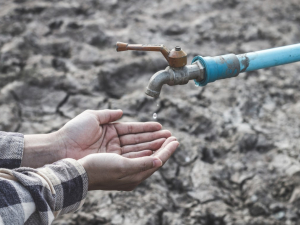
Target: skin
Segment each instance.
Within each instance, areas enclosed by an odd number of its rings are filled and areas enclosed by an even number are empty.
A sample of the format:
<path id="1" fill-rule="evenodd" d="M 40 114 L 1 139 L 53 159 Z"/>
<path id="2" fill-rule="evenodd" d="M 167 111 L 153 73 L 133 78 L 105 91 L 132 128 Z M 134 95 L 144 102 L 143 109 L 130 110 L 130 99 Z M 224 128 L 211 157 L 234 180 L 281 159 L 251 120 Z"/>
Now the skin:
<path id="1" fill-rule="evenodd" d="M 137 185 L 150 176 L 163 165 L 174 152 L 179 144 L 175 137 L 171 137 L 171 133 L 166 130 L 161 130 L 162 126 L 158 123 L 154 122 L 139 123 L 135 122 L 125 123 L 120 123 L 114 122 L 122 117 L 122 110 L 87 110 L 65 124 L 62 128 L 55 132 L 48 134 L 24 135 L 25 143 L 23 157 L 21 166 L 33 167 L 37 168 L 64 158 L 72 158 L 77 160 L 84 168 L 88 174 L 89 190 L 120 190 L 129 191 L 134 189 Z"/>
<path id="2" fill-rule="evenodd" d="M 25 135 L 25 140 L 24 153 L 21 166 L 24 166 L 36 168 L 44 165 L 49 164 L 64 158 L 80 159 L 90 154 L 97 153 L 115 153 L 130 158 L 142 157 L 151 155 L 155 151 L 160 148 L 166 139 L 172 135 L 168 130 L 161 130 L 162 126 L 158 123 L 154 122 L 138 123 L 139 122 L 119 123 L 112 123 L 121 118 L 123 114 L 121 110 L 86 110 L 70 121 L 57 131 L 49 134 L 45 134 Z"/>
<path id="3" fill-rule="evenodd" d="M 122 110 L 108 110 L 96 111 L 88 110 L 78 116 L 66 124 L 59 132 L 61 133 L 62 141 L 66 147 L 65 157 L 70 157 L 78 159 L 92 153 L 116 153 L 120 155 L 126 154 L 130 157 L 129 153 L 149 150 L 154 151 L 160 148 L 166 138 L 170 137 L 171 133 L 166 130 L 161 130 L 162 126 L 158 123 L 154 122 L 139 123 L 135 122 L 125 123 L 112 123 L 122 117 Z"/>
<path id="4" fill-rule="evenodd" d="M 123 157 L 117 154 L 92 154 L 81 159 L 79 161 L 85 169 L 88 175 L 89 185 L 88 184 L 89 190 L 115 190 L 130 191 L 132 190 L 143 181 L 153 174 L 156 171 L 167 161 L 174 152 L 179 144 L 175 137 L 169 137 L 164 143 L 160 149 L 155 152 L 152 156 L 148 156 L 136 158 L 129 158 Z"/>

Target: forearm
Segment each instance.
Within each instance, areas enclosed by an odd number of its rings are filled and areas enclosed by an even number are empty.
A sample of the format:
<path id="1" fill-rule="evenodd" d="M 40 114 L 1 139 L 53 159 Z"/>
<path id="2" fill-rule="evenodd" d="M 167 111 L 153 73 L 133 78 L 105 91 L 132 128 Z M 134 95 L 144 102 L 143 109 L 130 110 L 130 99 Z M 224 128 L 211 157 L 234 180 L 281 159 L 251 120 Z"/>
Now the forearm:
<path id="1" fill-rule="evenodd" d="M 84 169 L 76 160 L 70 159 L 65 159 L 38 169 L 28 168 L 20 168 L 12 170 L 6 169 L 0 169 L 0 197 L 1 201 L 0 208 L 0 224 L 23 224 L 51 224 L 54 218 L 59 215 L 75 211 L 82 206 L 87 193 L 88 178 Z"/>
<path id="2" fill-rule="evenodd" d="M 21 166 L 24 167 L 30 167 L 35 168 L 43 166 L 47 164 L 50 164 L 64 158 L 64 149 L 61 143 L 57 132 L 48 134 L 44 134 L 24 135 L 24 149 L 22 161 Z"/>

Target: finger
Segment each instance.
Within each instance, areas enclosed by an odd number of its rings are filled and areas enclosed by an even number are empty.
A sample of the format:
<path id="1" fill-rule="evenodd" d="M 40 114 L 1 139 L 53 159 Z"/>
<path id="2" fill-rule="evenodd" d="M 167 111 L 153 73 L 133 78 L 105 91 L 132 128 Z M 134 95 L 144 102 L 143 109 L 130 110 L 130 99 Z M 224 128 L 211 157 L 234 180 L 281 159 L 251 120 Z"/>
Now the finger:
<path id="1" fill-rule="evenodd" d="M 159 157 L 163 164 L 162 165 L 167 161 L 174 152 L 178 146 L 179 144 L 180 143 L 176 141 L 172 141 L 164 148 L 158 151 L 160 153 L 155 156 L 155 157 Z M 140 173 L 136 175 L 134 179 L 138 181 L 142 181 L 146 179 L 150 176 L 156 171 L 160 168 L 159 167 L 155 167 L 155 168 L 150 169 L 146 171 Z M 154 156 L 153 154 L 152 158 Z"/>
<path id="2" fill-rule="evenodd" d="M 87 110 L 88 112 L 93 114 L 96 115 L 98 120 L 101 125 L 116 121 L 117 120 L 121 118 L 123 114 L 122 110 L 109 110 L 105 109 L 107 110 Z"/>
<path id="3" fill-rule="evenodd" d="M 155 153 L 154 156 L 159 158 L 163 163 L 164 164 L 171 156 L 175 151 L 178 146 L 179 146 L 179 142 L 177 141 L 171 141 L 171 142 L 167 144 L 164 148 L 162 148 Z"/>
<path id="4" fill-rule="evenodd" d="M 124 154 L 121 156 L 128 158 L 138 158 L 147 156 L 151 156 L 153 153 L 153 151 L 149 150 L 142 150 L 144 151 L 136 152 L 132 152 Z"/>
<path id="5" fill-rule="evenodd" d="M 164 142 L 165 142 L 166 138 L 160 138 L 160 139 L 149 142 L 142 143 L 134 145 L 127 145 L 122 147 L 122 155 L 131 152 L 136 152 L 144 150 L 150 150 L 155 151 L 161 147 Z"/>
<path id="6" fill-rule="evenodd" d="M 127 163 L 125 163 L 125 168 L 127 172 L 126 173 L 126 177 L 132 175 L 149 170 L 154 168 L 158 168 L 162 165 L 162 161 L 159 158 L 150 156 L 146 156 L 146 157 L 139 158 L 127 159 Z"/>
<path id="7" fill-rule="evenodd" d="M 122 122 L 124 123 L 114 123 L 114 125 L 117 131 L 119 136 L 125 135 L 128 134 L 133 134 L 140 133 L 151 132 L 161 130 L 162 126 L 162 125 L 156 122 L 144 122 L 146 123 L 138 122 L 130 122 L 126 123 Z"/>
<path id="8" fill-rule="evenodd" d="M 177 141 L 177 138 L 173 136 L 172 136 L 168 138 L 167 138 L 161 147 L 162 148 L 163 148 L 168 144 L 173 141 Z"/>
<path id="9" fill-rule="evenodd" d="M 136 134 L 131 134 L 125 135 L 120 137 L 121 146 L 136 144 L 147 142 L 148 142 L 162 138 L 167 138 L 171 136 L 171 132 L 167 130 L 161 130 L 159 131 L 151 132 Z"/>

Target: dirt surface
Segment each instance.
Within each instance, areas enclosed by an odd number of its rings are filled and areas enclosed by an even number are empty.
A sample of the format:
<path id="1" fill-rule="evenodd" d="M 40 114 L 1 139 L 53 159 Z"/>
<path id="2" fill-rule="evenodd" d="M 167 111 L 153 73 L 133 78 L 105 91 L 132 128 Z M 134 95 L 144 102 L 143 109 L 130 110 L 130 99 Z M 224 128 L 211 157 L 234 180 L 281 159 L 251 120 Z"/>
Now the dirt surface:
<path id="1" fill-rule="evenodd" d="M 151 75 L 167 66 L 166 61 L 160 53 L 127 52 L 117 53 L 114 46 L 116 41 L 139 43 L 166 44 L 170 49 L 179 44 L 187 53 L 189 63 L 195 55 L 212 56 L 229 53 L 242 53 L 300 42 L 300 0 L 263 0 L 259 1 L 229 0 L 192 1 L 186 0 L 134 1 L 58 0 L 45 1 L 0 0 L 0 89 L 0 130 L 26 133 L 43 133 L 57 130 L 68 120 L 86 109 L 124 109 L 123 121 L 153 121 L 152 114 L 157 111 L 159 122 L 181 141 L 180 148 L 162 169 L 144 182 L 134 192 L 107 192 L 97 191 L 89 193 L 85 205 L 77 213 L 61 217 L 55 221 L 56 225 L 70 224 L 79 225 L 84 224 L 129 225 L 133 224 L 160 225 L 200 224 L 209 225 L 300 224 L 300 165 L 299 161 L 300 129 L 300 63 L 293 64 L 242 74 L 235 78 L 215 82 L 203 88 L 197 87 L 191 82 L 186 86 L 163 87 L 158 108 L 155 102 L 143 93 Z"/>

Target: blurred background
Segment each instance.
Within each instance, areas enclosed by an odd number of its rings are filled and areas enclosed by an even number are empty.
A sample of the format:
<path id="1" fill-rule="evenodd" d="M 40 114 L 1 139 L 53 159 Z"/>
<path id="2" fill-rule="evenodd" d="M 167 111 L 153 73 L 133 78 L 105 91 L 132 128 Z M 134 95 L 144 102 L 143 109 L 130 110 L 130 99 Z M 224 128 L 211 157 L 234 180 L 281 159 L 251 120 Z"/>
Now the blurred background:
<path id="1" fill-rule="evenodd" d="M 165 44 L 170 49 L 179 44 L 188 55 L 188 63 L 195 55 L 210 56 L 231 53 L 235 54 L 300 43 L 300 0 L 251 0 L 212 0 L 208 1 L 176 0 L 145 1 L 65 0 L 0 0 L 0 130 L 18 132 L 26 134 L 51 132 L 60 128 L 69 120 L 86 109 L 124 109 L 123 121 L 152 121 L 154 111 L 158 114 L 157 121 L 177 136 L 182 145 L 163 168 L 132 192 L 109 192 L 97 191 L 89 193 L 85 204 L 78 212 L 58 218 L 53 224 L 59 225 L 68 224 L 79 225 L 83 224 L 126 225 L 136 224 L 147 225 L 173 225 L 190 224 L 217 225 L 300 224 L 300 165 L 299 161 L 300 131 L 300 62 L 296 63 L 242 74 L 237 77 L 212 83 L 203 88 L 195 86 L 193 82 L 183 86 L 163 87 L 158 103 L 144 94 L 149 79 L 156 71 L 166 68 L 167 62 L 159 52 L 116 52 L 114 46 L 117 41 L 146 44 Z"/>

